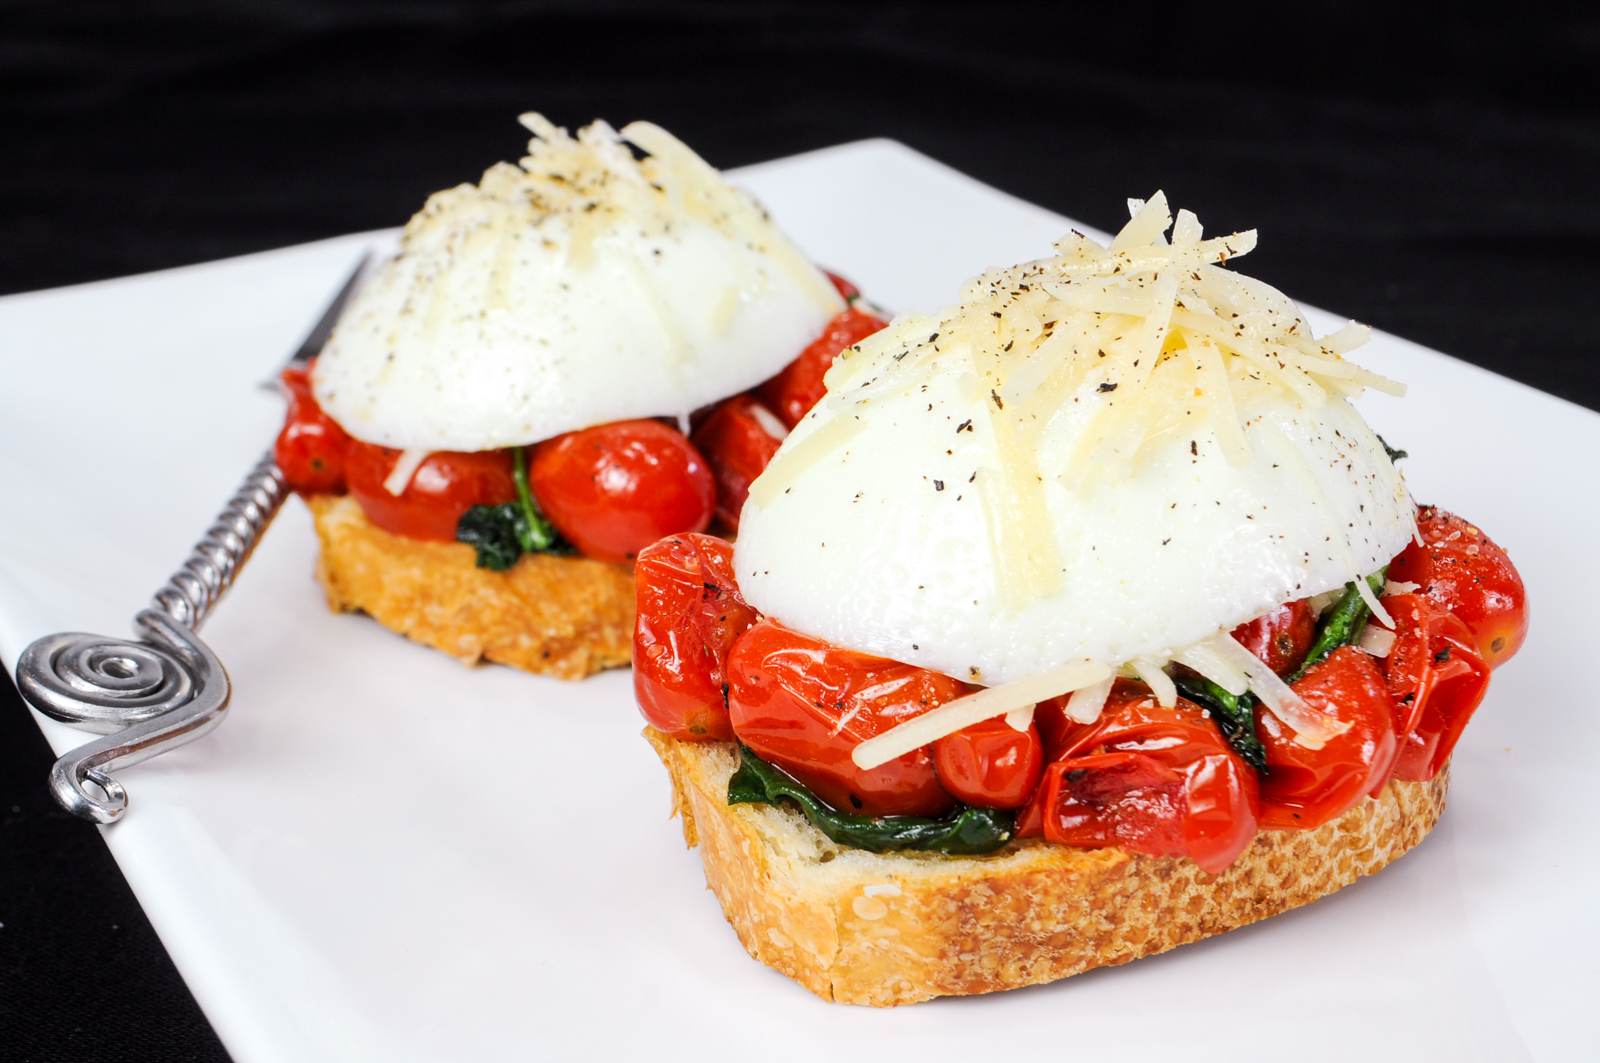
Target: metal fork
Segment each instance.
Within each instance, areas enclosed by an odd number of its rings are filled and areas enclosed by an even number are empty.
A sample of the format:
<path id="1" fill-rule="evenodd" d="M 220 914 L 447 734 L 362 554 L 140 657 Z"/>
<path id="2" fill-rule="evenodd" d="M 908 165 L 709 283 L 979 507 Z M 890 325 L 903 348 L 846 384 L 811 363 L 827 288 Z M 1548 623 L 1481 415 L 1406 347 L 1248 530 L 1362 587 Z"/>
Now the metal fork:
<path id="1" fill-rule="evenodd" d="M 198 738 L 221 723 L 232 694 L 231 682 L 221 661 L 195 633 L 236 578 L 283 502 L 288 490 L 270 448 L 251 470 L 188 557 L 133 621 L 135 641 L 70 631 L 42 637 L 27 647 L 19 658 L 15 681 L 23 698 L 44 715 L 105 737 L 70 750 L 53 764 L 49 781 L 53 796 L 63 808 L 77 816 L 104 824 L 117 821 L 129 807 L 126 790 L 112 773 Z M 364 255 L 287 364 L 302 362 L 320 352 L 346 304 L 358 287 L 370 257 Z"/>

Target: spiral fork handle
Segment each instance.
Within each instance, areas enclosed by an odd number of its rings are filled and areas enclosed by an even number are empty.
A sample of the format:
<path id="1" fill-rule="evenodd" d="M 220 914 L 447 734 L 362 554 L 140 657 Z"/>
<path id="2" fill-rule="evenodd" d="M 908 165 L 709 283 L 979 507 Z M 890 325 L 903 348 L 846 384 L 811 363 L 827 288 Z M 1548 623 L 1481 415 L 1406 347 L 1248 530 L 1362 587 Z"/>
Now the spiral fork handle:
<path id="1" fill-rule="evenodd" d="M 111 773 L 196 739 L 220 723 L 231 696 L 231 683 L 220 661 L 195 633 L 236 578 L 286 497 L 285 481 L 270 452 L 255 465 L 186 560 L 134 620 L 135 641 L 81 633 L 61 633 L 40 638 L 24 650 L 17 667 L 17 684 L 25 700 L 54 719 L 107 736 L 63 754 L 51 770 L 51 792 L 68 812 L 101 823 L 115 822 L 127 809 L 127 792 Z"/>
<path id="2" fill-rule="evenodd" d="M 287 491 L 283 475 L 270 451 L 259 460 L 180 567 L 154 596 L 154 606 L 196 632 L 226 591 L 230 587 L 284 501 Z"/>

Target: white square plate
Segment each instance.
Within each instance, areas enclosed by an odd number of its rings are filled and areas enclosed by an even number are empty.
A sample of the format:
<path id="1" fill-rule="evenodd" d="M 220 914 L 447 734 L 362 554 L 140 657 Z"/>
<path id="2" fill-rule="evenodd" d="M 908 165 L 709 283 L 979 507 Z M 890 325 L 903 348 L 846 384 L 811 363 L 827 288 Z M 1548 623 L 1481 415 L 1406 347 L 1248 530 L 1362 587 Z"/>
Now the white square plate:
<path id="1" fill-rule="evenodd" d="M 1157 958 L 1031 990 L 882 1011 L 828 1005 L 744 955 L 667 814 L 667 780 L 642 739 L 626 672 L 568 685 L 493 667 L 469 671 L 362 618 L 329 614 L 311 577 L 314 541 L 303 507 L 292 501 L 205 632 L 236 682 L 231 718 L 210 737 L 124 775 L 135 807 L 106 839 L 209 1019 L 238 1060 L 592 1058 L 970 1061 L 1002 1052 L 1131 1059 L 1179 1049 L 1187 1060 L 1287 1053 L 1297 1060 L 1600 1058 L 1592 995 L 1600 980 L 1599 786 L 1600 728 L 1592 701 L 1600 521 L 1592 462 L 1600 452 L 1600 415 L 1401 340 L 1379 334 L 1359 360 L 1412 386 L 1410 398 L 1365 403 L 1378 430 L 1413 453 L 1405 467 L 1415 495 L 1469 515 L 1512 551 L 1529 585 L 1533 633 L 1520 658 L 1501 673 L 1456 756 L 1450 810 L 1430 840 L 1391 869 L 1312 907 Z M 370 237 L 352 237 L 168 272 L 0 300 L 7 386 L 0 390 L 0 465 L 9 502 L 0 525 L 0 643 L 7 668 L 32 638 L 62 628 L 120 633 L 274 434 L 283 405 L 255 385 L 273 374 Z M 1070 222 L 983 186 L 892 142 L 874 140 L 753 167 L 738 173 L 814 258 L 854 277 L 875 302 L 911 311 L 938 308 L 979 268 L 1042 255 Z M 86 736 L 39 717 L 58 752 Z"/>

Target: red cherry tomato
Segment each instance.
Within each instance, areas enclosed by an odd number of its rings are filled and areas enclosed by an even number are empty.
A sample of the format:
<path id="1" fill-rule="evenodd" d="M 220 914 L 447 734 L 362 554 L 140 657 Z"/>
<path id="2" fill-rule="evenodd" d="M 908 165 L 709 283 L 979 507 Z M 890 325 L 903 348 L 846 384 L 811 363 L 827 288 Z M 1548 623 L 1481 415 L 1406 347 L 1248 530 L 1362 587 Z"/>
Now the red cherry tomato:
<path id="1" fill-rule="evenodd" d="M 1316 634 L 1316 617 L 1307 598 L 1278 606 L 1265 614 L 1234 629 L 1232 637 L 1270 667 L 1276 674 L 1285 675 L 1299 665 L 1308 652 Z"/>
<path id="2" fill-rule="evenodd" d="M 1294 733 L 1270 712 L 1259 712 L 1257 732 L 1266 751 L 1267 771 L 1261 783 L 1261 827 L 1275 829 L 1311 829 L 1336 818 L 1386 781 L 1397 752 L 1391 703 L 1383 675 L 1370 655 L 1347 645 L 1307 671 L 1292 687 L 1307 703 L 1351 727 L 1314 750 L 1296 742 Z"/>
<path id="3" fill-rule="evenodd" d="M 726 662 L 734 641 L 759 619 L 739 594 L 732 567 L 732 545 L 713 536 L 690 533 L 662 539 L 639 552 L 635 569 L 637 607 L 633 654 L 634 689 L 641 711 L 651 726 L 673 738 L 692 740 L 732 740 L 727 702 Z"/>
<path id="4" fill-rule="evenodd" d="M 729 706 L 734 733 L 758 755 L 780 766 L 812 789 L 822 800 L 843 811 L 872 815 L 938 815 L 952 808 L 953 800 L 939 782 L 930 749 L 925 746 L 870 771 L 857 768 L 850 755 L 858 743 L 969 691 L 966 685 L 943 675 L 897 662 L 844 650 L 762 620 L 739 637 L 728 660 Z"/>
<path id="5" fill-rule="evenodd" d="M 629 560 L 648 545 L 668 535 L 703 531 L 709 523 L 715 503 L 715 484 L 700 452 L 678 430 L 651 419 L 607 424 L 568 433 L 540 444 L 533 450 L 529 464 L 530 487 L 541 509 L 562 535 L 588 557 L 617 562 Z"/>
<path id="6" fill-rule="evenodd" d="M 1043 747 L 1038 729 L 1030 724 L 1026 730 L 1017 731 L 1001 717 L 979 722 L 938 740 L 933 744 L 936 773 L 945 790 L 966 804 L 994 808 L 1016 808 L 1025 804 L 1036 788 L 1043 770 Z"/>
<path id="7" fill-rule="evenodd" d="M 274 457 L 290 488 L 303 493 L 342 492 L 346 486 L 346 455 L 351 440 L 341 427 L 323 412 L 310 390 L 310 365 L 287 367 L 280 376 L 289 394 L 289 402 L 284 425 L 275 442 Z"/>
<path id="8" fill-rule="evenodd" d="M 1489 669 L 1478 652 L 1477 641 L 1463 620 L 1419 594 L 1388 596 L 1382 602 L 1396 622 L 1396 639 L 1385 662 L 1386 683 L 1393 702 L 1395 729 L 1401 745 L 1392 776 L 1403 780 L 1424 781 L 1434 778 L 1447 761 L 1461 733 L 1486 692 Z"/>
<path id="9" fill-rule="evenodd" d="M 830 321 L 821 336 L 807 347 L 782 371 L 757 389 L 757 396 L 792 429 L 822 397 L 826 390 L 823 379 L 838 353 L 885 327 L 888 322 L 851 306 Z"/>
<path id="10" fill-rule="evenodd" d="M 823 272 L 838 293 L 847 303 L 851 303 L 860 298 L 861 293 L 858 287 L 849 280 L 829 270 L 824 269 Z"/>
<path id="11" fill-rule="evenodd" d="M 1528 621 L 1524 584 L 1506 552 L 1473 524 L 1434 506 L 1421 506 L 1416 516 L 1423 545 L 1412 543 L 1391 563 L 1387 578 L 1396 582 L 1414 582 L 1420 585 L 1420 593 L 1459 618 L 1472 633 L 1483 661 L 1494 669 L 1514 655 L 1525 639 Z"/>
<path id="12" fill-rule="evenodd" d="M 397 497 L 384 486 L 402 451 L 352 440 L 347 454 L 347 474 L 350 491 L 372 523 L 389 532 L 416 539 L 454 541 L 459 518 L 473 505 L 505 503 L 517 497 L 510 453 L 504 450 L 477 452 L 434 452 L 418 466 L 407 488 Z"/>
<path id="13" fill-rule="evenodd" d="M 1040 734 L 1046 763 L 1055 760 L 1066 746 L 1069 737 L 1080 725 L 1066 716 L 1065 711 L 1068 698 L 1064 696 L 1037 703 L 1032 723 Z"/>
<path id="14" fill-rule="evenodd" d="M 731 531 L 737 531 L 740 512 L 747 497 L 750 484 L 765 468 L 779 447 L 785 427 L 771 413 L 749 396 L 740 395 L 721 403 L 695 427 L 690 439 L 704 456 L 716 480 L 716 517 Z"/>
<path id="15" fill-rule="evenodd" d="M 1187 856 L 1208 873 L 1221 873 L 1247 846 L 1256 833 L 1259 797 L 1256 773 L 1237 756 L 1198 707 L 1182 697 L 1173 709 L 1162 708 L 1143 685 L 1118 683 L 1096 723 L 1071 726 L 1057 757 L 1047 765 L 1039 788 L 1018 819 L 1018 836 L 1040 836 L 1056 843 L 1087 848 L 1116 847 L 1157 856 Z"/>

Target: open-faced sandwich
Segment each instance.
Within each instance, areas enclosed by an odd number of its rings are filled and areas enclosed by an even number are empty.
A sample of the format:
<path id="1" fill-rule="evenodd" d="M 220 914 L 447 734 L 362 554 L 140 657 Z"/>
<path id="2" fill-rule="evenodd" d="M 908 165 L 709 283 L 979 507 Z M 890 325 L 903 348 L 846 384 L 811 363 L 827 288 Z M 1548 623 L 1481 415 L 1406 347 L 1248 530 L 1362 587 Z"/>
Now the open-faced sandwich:
<path id="1" fill-rule="evenodd" d="M 639 554 L 635 687 L 691 844 L 699 843 L 709 884 L 749 953 L 830 1000 L 886 1005 L 1042 983 L 1169 949 L 1305 904 L 1378 870 L 1424 838 L 1443 809 L 1450 755 L 1494 668 L 1518 650 L 1526 627 L 1522 583 L 1504 551 L 1468 521 L 1412 501 L 1391 452 L 1348 402 L 1361 389 L 1402 390 L 1342 357 L 1367 334 L 1355 324 L 1320 338 L 1283 294 L 1228 267 L 1255 244 L 1252 231 L 1206 240 L 1191 212 L 1171 216 L 1160 194 L 1142 203 L 1108 248 L 1073 232 L 1049 258 L 979 276 L 949 312 L 904 320 L 841 353 L 827 375 L 827 395 L 784 442 L 749 494 L 736 547 L 707 535 L 674 535 Z"/>
<path id="2" fill-rule="evenodd" d="M 284 373 L 291 406 L 275 452 L 280 466 L 313 513 L 321 547 L 318 572 L 332 608 L 367 612 L 388 627 L 468 661 L 487 659 L 569 679 L 628 662 L 633 613 L 632 557 L 665 534 L 703 531 L 717 514 L 735 522 L 746 490 L 786 433 L 822 394 L 822 377 L 837 351 L 882 327 L 883 321 L 855 305 L 854 289 L 809 262 L 756 203 L 664 130 L 643 122 L 616 131 L 598 122 L 572 136 L 535 114 L 522 119 L 533 134 L 527 157 L 433 196 L 405 228 L 398 251 L 358 293 L 314 364 Z"/>

